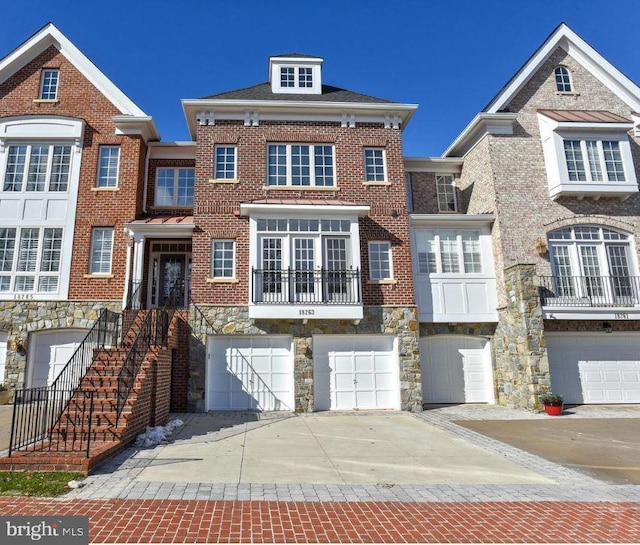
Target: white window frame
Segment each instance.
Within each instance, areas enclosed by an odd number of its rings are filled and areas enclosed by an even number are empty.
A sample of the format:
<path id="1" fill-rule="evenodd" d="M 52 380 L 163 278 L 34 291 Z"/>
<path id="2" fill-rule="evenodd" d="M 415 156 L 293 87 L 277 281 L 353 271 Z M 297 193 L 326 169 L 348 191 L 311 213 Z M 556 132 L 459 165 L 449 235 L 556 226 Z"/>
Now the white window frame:
<path id="1" fill-rule="evenodd" d="M 154 206 L 158 208 L 192 208 L 193 204 L 195 184 L 195 168 L 191 167 L 156 167 L 156 186 Z M 160 187 L 159 183 L 161 171 L 172 172 L 173 186 L 173 199 L 171 204 L 160 204 L 159 199 L 159 193 Z M 180 171 L 191 171 L 192 175 L 191 178 L 193 182 L 191 186 L 191 204 L 180 204 Z"/>
<path id="2" fill-rule="evenodd" d="M 119 168 L 121 157 L 121 150 L 119 145 L 99 145 L 98 164 L 97 166 L 98 170 L 96 187 L 100 189 L 113 189 L 119 187 Z M 107 174 L 103 176 L 102 167 L 103 154 L 107 154 L 107 151 L 114 152 L 112 151 L 117 150 L 116 162 L 115 167 L 111 164 L 112 156 L 109 157 L 109 164 L 107 167 Z M 115 175 L 111 174 L 115 168 Z"/>
<path id="3" fill-rule="evenodd" d="M 367 147 L 363 149 L 365 173 L 365 182 L 370 184 L 381 183 L 388 183 L 387 169 L 386 150 L 385 148 L 377 147 Z M 374 155 L 368 156 L 368 152 L 379 152 L 382 163 L 382 174 L 381 176 L 375 171 L 371 177 L 368 171 L 370 166 L 377 170 L 379 166 L 376 162 L 378 158 Z M 374 163 L 370 165 L 370 159 L 373 159 Z"/>
<path id="4" fill-rule="evenodd" d="M 272 142 L 267 144 L 267 171 L 266 175 L 267 185 L 270 188 L 293 188 L 298 189 L 303 188 L 336 188 L 336 182 L 335 148 L 334 144 L 318 143 L 314 144 L 310 143 L 280 143 Z M 293 184 L 293 148 L 298 146 L 305 146 L 309 148 L 309 185 Z M 316 167 L 315 163 L 316 155 L 315 151 L 317 147 L 329 148 L 331 151 L 331 165 L 321 165 L 331 169 L 331 184 L 316 185 Z M 285 146 L 285 184 L 272 184 L 269 171 L 272 166 L 270 162 L 271 156 L 270 149 L 280 146 Z M 276 173 L 276 177 L 281 176 Z"/>
<path id="5" fill-rule="evenodd" d="M 619 198 L 623 200 L 638 192 L 638 187 L 629 138 L 626 132 L 633 128 L 633 123 L 597 123 L 593 122 L 583 123 L 558 121 L 546 116 L 542 113 L 538 113 L 539 124 L 550 197 L 555 200 L 561 196 L 578 197 L 591 196 L 597 199 L 603 196 Z M 617 142 L 625 181 L 609 181 L 603 157 L 602 142 Z M 567 158 L 565 150 L 565 141 L 579 141 L 581 153 L 587 173 L 585 181 L 570 180 Z M 598 165 L 602 172 L 603 180 L 593 180 L 588 163 L 587 141 L 595 141 L 597 145 L 599 161 Z"/>
<path id="6" fill-rule="evenodd" d="M 369 268 L 369 280 L 375 282 L 393 280 L 393 264 L 392 247 L 390 241 L 369 241 L 368 244 Z M 388 275 L 384 276 L 383 265 L 381 261 L 374 261 L 374 256 L 382 255 L 381 251 L 383 247 L 387 249 L 385 251 L 388 262 Z M 378 250 L 374 252 L 373 247 L 378 245 Z"/>
<path id="7" fill-rule="evenodd" d="M 458 212 L 457 193 L 454 176 L 449 174 L 443 174 L 441 175 L 436 175 L 436 186 L 438 207 L 438 211 L 442 213 L 453 213 Z M 453 208 L 449 207 L 452 203 Z"/>
<path id="8" fill-rule="evenodd" d="M 415 270 L 418 275 L 429 276 L 435 275 L 450 276 L 483 276 L 489 273 L 487 265 L 486 251 L 483 247 L 483 230 L 476 228 L 443 228 L 418 229 L 415 233 L 415 255 L 416 261 Z M 470 255 L 479 255 L 480 271 L 467 272 L 467 261 L 465 261 L 465 250 L 463 237 L 469 233 L 477 234 L 477 251 Z M 455 236 L 455 254 L 457 271 L 445 271 L 443 244 L 442 234 L 452 232 Z M 429 240 L 433 241 L 435 251 L 430 253 L 427 245 Z M 431 270 L 431 265 L 435 265 L 435 270 Z M 434 254 L 430 259 L 429 253 Z"/>
<path id="9" fill-rule="evenodd" d="M 211 278 L 218 280 L 233 280 L 236 276 L 236 241 L 232 239 L 213 239 L 211 246 Z M 224 273 L 230 270 L 223 266 L 222 271 L 221 269 L 222 274 L 216 274 L 215 259 L 216 261 L 216 244 L 231 244 L 231 264 L 230 275 Z M 222 253 L 228 252 L 228 248 L 222 248 Z M 223 257 L 221 258 L 224 260 L 227 258 Z"/>
<path id="10" fill-rule="evenodd" d="M 94 275 L 108 275 L 112 273 L 114 238 L 114 228 L 110 227 L 94 227 L 92 230 L 90 255 L 89 264 L 89 274 Z M 97 235 L 99 233 L 109 233 L 110 235 L 109 247 L 106 251 L 104 247 L 98 249 L 97 246 L 98 242 Z M 108 264 L 108 270 L 103 270 L 104 264 Z M 103 237 L 99 243 L 104 244 L 105 239 Z M 94 260 L 94 256 L 99 255 L 99 260 Z M 108 260 L 104 259 L 108 252 Z"/>
<path id="11" fill-rule="evenodd" d="M 214 149 L 214 169 L 213 176 L 215 180 L 221 180 L 228 181 L 237 179 L 237 146 L 233 145 L 216 145 Z M 218 169 L 219 162 L 218 161 L 218 151 L 223 149 L 228 150 L 233 150 L 233 171 L 229 177 L 228 173 L 226 169 L 223 170 L 223 176 L 219 176 Z M 230 161 L 225 160 L 223 164 L 227 165 Z M 227 153 L 225 153 L 225 158 L 227 158 Z"/>
<path id="12" fill-rule="evenodd" d="M 626 176 L 625 167 L 620 146 L 620 140 L 573 139 L 567 138 L 563 140 L 565 152 L 565 159 L 568 176 L 571 182 L 604 183 L 618 183 L 626 181 Z M 571 171 L 569 168 L 569 160 L 567 156 L 568 151 L 566 146 L 570 142 L 579 144 L 580 158 L 584 168 L 584 179 L 571 180 Z M 619 157 L 619 161 L 622 165 L 623 180 L 610 178 L 605 155 L 605 145 L 616 144 Z M 595 170 L 601 174 L 599 178 L 594 177 Z M 595 151 L 592 145 L 595 144 Z"/>
<path id="13" fill-rule="evenodd" d="M 556 92 L 561 93 L 573 93 L 573 84 L 570 71 L 568 67 L 562 65 L 558 65 L 554 70 L 554 80 L 556 87 Z"/>
<path id="14" fill-rule="evenodd" d="M 52 192 L 58 194 L 68 192 L 73 164 L 74 148 L 72 144 L 68 142 L 43 142 L 31 141 L 29 142 L 9 142 L 6 146 L 6 158 L 3 173 L 1 190 L 4 192 L 11 193 L 35 193 Z M 32 158 L 35 157 L 34 152 L 34 148 L 40 148 L 47 147 L 47 157 L 43 172 L 38 168 L 38 175 L 44 175 L 44 185 L 42 189 L 29 189 L 30 177 L 32 170 L 32 166 L 37 166 L 38 162 L 32 165 Z M 9 160 L 11 151 L 16 148 L 26 148 L 24 155 L 21 172 L 17 173 L 20 176 L 19 189 L 15 189 L 15 180 L 7 187 L 7 178 L 9 167 Z M 54 165 L 55 148 L 68 148 L 65 155 L 68 159 L 66 166 L 66 174 L 64 182 L 64 189 L 52 189 L 52 178 L 54 174 L 54 167 L 60 167 L 60 163 Z"/>
<path id="15" fill-rule="evenodd" d="M 39 95 L 39 100 L 48 101 L 58 101 L 58 92 L 60 80 L 60 73 L 59 69 L 49 68 L 44 68 L 42 71 Z M 55 74 L 55 82 L 54 84 L 46 82 L 48 75 L 52 75 Z M 53 91 L 50 90 L 53 86 Z"/>
<path id="16" fill-rule="evenodd" d="M 278 74 L 280 88 L 290 90 L 302 90 L 306 91 L 310 89 L 314 88 L 315 74 L 314 66 L 301 65 L 301 66 L 284 65 L 279 67 Z M 292 74 L 293 79 L 283 77 L 285 71 Z M 303 79 L 303 74 L 310 76 L 310 78 L 304 77 Z M 304 85 L 302 84 L 304 79 Z"/>

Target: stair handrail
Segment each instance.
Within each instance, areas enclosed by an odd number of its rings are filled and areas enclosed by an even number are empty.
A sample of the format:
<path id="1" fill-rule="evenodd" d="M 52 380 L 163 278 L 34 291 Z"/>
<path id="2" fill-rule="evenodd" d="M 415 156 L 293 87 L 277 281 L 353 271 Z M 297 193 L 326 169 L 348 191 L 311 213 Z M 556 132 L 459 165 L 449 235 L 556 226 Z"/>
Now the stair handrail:
<path id="1" fill-rule="evenodd" d="M 9 456 L 15 451 L 49 438 L 53 429 L 67 410 L 70 401 L 78 389 L 82 380 L 93 362 L 96 354 L 96 349 L 119 344 L 120 314 L 103 308 L 100 315 L 58 376 L 50 386 L 17 390 L 14 401 L 9 449 Z"/>
<path id="2" fill-rule="evenodd" d="M 153 346 L 166 347 L 168 342 L 169 320 L 169 313 L 161 309 L 149 309 L 136 337 L 126 355 L 117 380 L 116 405 L 116 424 L 117 426 L 125 405 L 134 386 L 135 381 L 149 350 Z"/>

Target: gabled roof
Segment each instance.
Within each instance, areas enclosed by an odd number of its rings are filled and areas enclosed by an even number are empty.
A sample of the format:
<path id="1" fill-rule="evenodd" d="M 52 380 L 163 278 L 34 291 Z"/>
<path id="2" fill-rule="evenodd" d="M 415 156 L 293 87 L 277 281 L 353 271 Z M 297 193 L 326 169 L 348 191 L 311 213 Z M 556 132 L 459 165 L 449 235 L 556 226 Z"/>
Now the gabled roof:
<path id="1" fill-rule="evenodd" d="M 322 85 L 322 94 L 289 94 L 273 93 L 271 84 L 266 82 L 254 86 L 207 96 L 200 98 L 207 99 L 259 100 L 258 101 L 272 100 L 277 101 L 298 101 L 331 102 L 378 103 L 385 103 L 392 104 L 392 101 L 354 92 L 328 85 Z"/>
<path id="2" fill-rule="evenodd" d="M 482 111 L 489 113 L 495 113 L 504 109 L 555 50 L 560 47 L 581 64 L 634 111 L 640 111 L 640 88 L 632 81 L 610 63 L 590 45 L 564 23 L 562 22 Z"/>
<path id="3" fill-rule="evenodd" d="M 38 56 L 52 46 L 58 49 L 63 56 L 89 81 L 125 116 L 132 116 L 150 125 L 148 132 L 151 138 L 158 138 L 157 131 L 150 117 L 130 99 L 112 82 L 75 46 L 64 35 L 53 23 L 48 23 L 0 61 L 0 84 L 4 82 L 19 70 Z"/>

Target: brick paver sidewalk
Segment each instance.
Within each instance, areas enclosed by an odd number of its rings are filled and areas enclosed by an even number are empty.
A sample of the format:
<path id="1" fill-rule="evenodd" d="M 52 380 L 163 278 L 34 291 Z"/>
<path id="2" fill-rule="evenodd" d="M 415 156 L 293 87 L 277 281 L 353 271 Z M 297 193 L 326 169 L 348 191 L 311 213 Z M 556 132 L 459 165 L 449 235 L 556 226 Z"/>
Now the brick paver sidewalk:
<path id="1" fill-rule="evenodd" d="M 443 503 L 371 502 L 272 502 L 157 500 L 55 500 L 37 498 L 6 498 L 0 498 L 0 514 L 5 515 L 84 515 L 90 516 L 90 538 L 92 543 L 146 543 L 329 542 L 340 543 L 395 542 L 554 542 L 593 543 L 640 542 L 640 503 L 524 502 Z"/>

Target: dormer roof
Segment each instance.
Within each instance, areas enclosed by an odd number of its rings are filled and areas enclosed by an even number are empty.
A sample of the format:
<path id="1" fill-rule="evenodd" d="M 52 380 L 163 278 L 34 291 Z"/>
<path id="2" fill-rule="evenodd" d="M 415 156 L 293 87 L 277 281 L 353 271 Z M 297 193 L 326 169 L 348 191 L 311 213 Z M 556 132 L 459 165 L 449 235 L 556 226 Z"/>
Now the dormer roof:
<path id="1" fill-rule="evenodd" d="M 145 139 L 158 140 L 159 136 L 153 120 L 129 98 L 110 80 L 52 23 L 48 23 L 0 61 L 0 85 L 43 52 L 53 46 L 94 86 L 120 111 L 121 115 L 113 117 L 117 127 L 121 124 L 123 133 L 130 134 L 134 131 L 143 135 Z"/>

